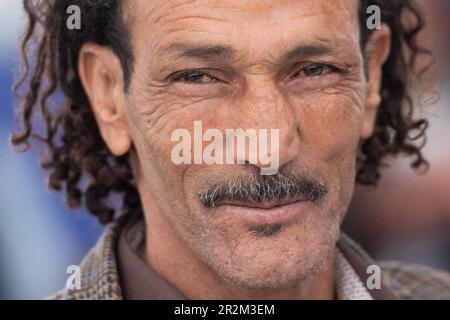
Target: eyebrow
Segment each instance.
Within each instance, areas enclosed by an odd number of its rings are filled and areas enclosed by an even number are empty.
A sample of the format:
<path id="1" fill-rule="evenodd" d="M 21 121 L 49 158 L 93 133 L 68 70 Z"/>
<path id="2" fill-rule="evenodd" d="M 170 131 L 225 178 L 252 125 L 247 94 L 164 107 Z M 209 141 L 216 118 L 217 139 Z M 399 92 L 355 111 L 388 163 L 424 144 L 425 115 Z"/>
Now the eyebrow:
<path id="1" fill-rule="evenodd" d="M 164 52 L 171 53 L 175 51 L 178 58 L 189 58 L 193 59 L 206 60 L 216 58 L 223 58 L 228 59 L 232 58 L 236 54 L 235 50 L 230 47 L 226 46 L 218 45 L 194 46 L 188 44 L 180 43 L 176 43 L 169 46 L 162 51 Z"/>
<path id="2" fill-rule="evenodd" d="M 230 59 L 237 55 L 236 51 L 232 48 L 228 46 L 216 45 L 197 46 L 184 43 L 174 43 L 163 49 L 162 52 L 172 54 L 175 52 L 176 58 L 185 58 L 203 60 L 208 60 L 216 58 Z M 282 55 L 278 60 L 281 61 L 287 61 L 299 57 L 306 57 L 326 55 L 335 54 L 336 52 L 330 45 L 324 44 L 302 44 L 290 50 Z"/>
<path id="3" fill-rule="evenodd" d="M 330 46 L 324 45 L 300 45 L 288 51 L 287 53 L 283 54 L 280 60 L 285 61 L 293 59 L 297 57 L 303 57 L 318 56 L 334 54 L 337 53 Z"/>

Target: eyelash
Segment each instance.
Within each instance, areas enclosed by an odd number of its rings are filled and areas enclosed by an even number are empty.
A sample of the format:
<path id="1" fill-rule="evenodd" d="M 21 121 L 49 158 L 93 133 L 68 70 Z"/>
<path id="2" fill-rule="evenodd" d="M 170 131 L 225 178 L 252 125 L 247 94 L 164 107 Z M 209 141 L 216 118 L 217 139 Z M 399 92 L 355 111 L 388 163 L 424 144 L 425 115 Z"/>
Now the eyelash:
<path id="1" fill-rule="evenodd" d="M 207 84 L 219 82 L 220 80 L 206 73 L 199 70 L 185 70 L 174 75 L 170 77 L 172 81 L 177 82 L 182 82 L 197 85 Z M 303 76 L 307 78 L 315 78 L 326 75 L 330 73 L 342 73 L 342 70 L 334 66 L 326 64 L 316 63 L 306 63 L 305 67 L 304 67 L 289 77 L 291 79 L 296 77 L 303 72 Z M 317 68 L 321 68 L 319 73 L 315 74 L 305 75 L 305 72 L 309 67 L 311 72 L 311 69 Z M 200 77 L 201 78 L 196 80 L 192 79 L 196 77 Z M 210 79 L 205 82 L 205 78 Z"/>
<path id="2" fill-rule="evenodd" d="M 339 68 L 335 66 L 327 64 L 317 63 L 307 62 L 309 63 L 305 63 L 299 64 L 305 66 L 293 74 L 290 78 L 294 78 L 299 76 L 302 72 L 303 73 L 303 77 L 310 78 L 314 78 L 322 76 L 325 76 L 331 73 L 341 73 L 344 71 Z M 314 69 L 320 68 L 318 74 L 314 74 L 306 75 L 304 70 L 308 70 L 308 68 L 313 71 L 314 71 Z"/>
<path id="3" fill-rule="evenodd" d="M 204 84 L 209 83 L 207 84 L 214 82 L 214 83 L 219 81 L 218 79 L 204 72 L 197 70 L 186 70 L 179 73 L 178 73 L 171 77 L 173 82 L 179 82 L 190 83 L 196 85 Z M 209 82 L 205 82 L 197 81 L 193 80 L 192 77 L 201 77 L 200 81 L 201 80 L 204 80 L 205 77 L 210 79 L 210 81 Z M 189 77 L 191 77 L 191 79 L 189 82 Z"/>

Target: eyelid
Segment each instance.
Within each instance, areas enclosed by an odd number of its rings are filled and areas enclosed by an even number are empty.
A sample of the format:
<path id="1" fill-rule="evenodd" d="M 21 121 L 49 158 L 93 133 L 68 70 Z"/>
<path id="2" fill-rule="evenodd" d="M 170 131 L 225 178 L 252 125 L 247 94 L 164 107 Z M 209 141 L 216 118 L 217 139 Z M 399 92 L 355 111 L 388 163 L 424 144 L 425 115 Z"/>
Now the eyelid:
<path id="1" fill-rule="evenodd" d="M 341 70 L 339 67 L 330 63 L 314 62 L 305 62 L 298 64 L 297 66 L 303 66 L 302 70 L 308 67 L 316 67 L 314 66 L 322 67 L 326 68 L 332 71 L 336 71 L 337 72 Z"/>
<path id="2" fill-rule="evenodd" d="M 186 70 L 178 71 L 173 73 L 167 77 L 169 80 L 177 82 L 181 82 L 180 78 L 187 76 L 191 73 L 195 73 L 204 75 L 205 76 L 209 77 L 215 81 L 212 82 L 221 82 L 222 80 L 212 75 L 206 71 L 201 69 L 188 69 Z M 194 84 L 196 83 L 194 82 L 190 82 Z"/>
<path id="3" fill-rule="evenodd" d="M 301 71 L 307 68 L 312 66 L 323 67 L 327 69 L 328 69 L 326 74 L 324 74 L 324 75 L 328 74 L 332 72 L 339 74 L 346 73 L 347 69 L 328 62 L 323 62 L 303 61 L 305 62 L 300 62 L 295 64 L 291 69 L 290 76 L 288 77 L 293 79 L 294 75 L 298 75 Z"/>

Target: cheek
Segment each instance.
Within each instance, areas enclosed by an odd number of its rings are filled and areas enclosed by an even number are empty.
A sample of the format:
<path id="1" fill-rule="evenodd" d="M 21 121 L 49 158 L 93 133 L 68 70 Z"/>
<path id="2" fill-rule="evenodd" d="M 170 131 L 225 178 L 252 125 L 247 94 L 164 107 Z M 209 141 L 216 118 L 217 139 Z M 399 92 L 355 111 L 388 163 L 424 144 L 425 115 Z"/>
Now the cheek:
<path id="1" fill-rule="evenodd" d="M 135 144 L 140 145 L 145 145 L 145 148 L 149 149 L 156 155 L 162 159 L 170 160 L 170 149 L 172 132 L 177 129 L 182 128 L 188 128 L 189 119 L 192 115 L 191 102 L 181 102 L 163 93 L 150 95 L 152 97 L 140 96 L 129 101 L 130 118 L 134 132 Z"/>
<path id="2" fill-rule="evenodd" d="M 187 169 L 192 166 L 188 164 L 175 164 L 172 160 L 172 151 L 174 147 L 180 144 L 180 140 L 172 141 L 172 135 L 176 130 L 185 129 L 190 133 L 192 139 L 189 143 L 192 147 L 194 121 L 202 120 L 205 127 L 220 127 L 219 122 L 222 117 L 215 112 L 211 112 L 212 102 L 208 100 L 195 98 L 183 99 L 164 92 L 160 93 L 153 92 L 148 95 L 136 95 L 129 99 L 129 117 L 133 131 L 133 142 L 138 152 L 141 166 L 148 181 L 160 181 L 164 184 L 172 186 L 170 192 L 178 192 L 182 185 L 183 178 Z M 192 153 L 190 159 L 194 159 Z"/>
<path id="3" fill-rule="evenodd" d="M 324 93 L 324 92 L 304 97 L 299 104 L 301 104 L 299 121 L 304 153 L 311 156 L 313 159 L 337 163 L 344 161 L 353 163 L 357 148 L 363 119 L 363 100 L 357 91 L 349 92 L 333 91 L 335 92 Z"/>
<path id="4" fill-rule="evenodd" d="M 338 219 L 342 219 L 352 196 L 356 171 L 356 164 L 357 150 L 360 138 L 360 132 L 363 120 L 363 99 L 358 98 L 358 95 L 339 93 L 340 94 L 319 95 L 311 99 L 304 99 L 301 113 L 303 117 L 300 121 L 300 133 L 302 137 L 303 152 L 305 161 L 312 164 L 320 169 L 323 175 L 327 177 L 329 184 L 330 197 L 334 199 L 334 212 L 340 213 Z"/>

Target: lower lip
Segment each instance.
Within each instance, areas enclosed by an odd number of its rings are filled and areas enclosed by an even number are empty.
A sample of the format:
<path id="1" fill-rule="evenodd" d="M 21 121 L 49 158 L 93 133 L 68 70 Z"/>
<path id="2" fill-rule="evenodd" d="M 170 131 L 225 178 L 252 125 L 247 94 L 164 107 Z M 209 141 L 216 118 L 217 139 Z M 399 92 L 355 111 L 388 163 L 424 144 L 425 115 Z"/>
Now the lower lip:
<path id="1" fill-rule="evenodd" d="M 302 216 L 303 216 L 307 207 L 308 201 L 299 201 L 288 204 L 271 208 L 259 208 L 235 205 L 222 205 L 221 215 L 236 215 L 242 218 L 247 222 L 254 225 L 263 224 L 288 224 L 297 220 Z"/>

